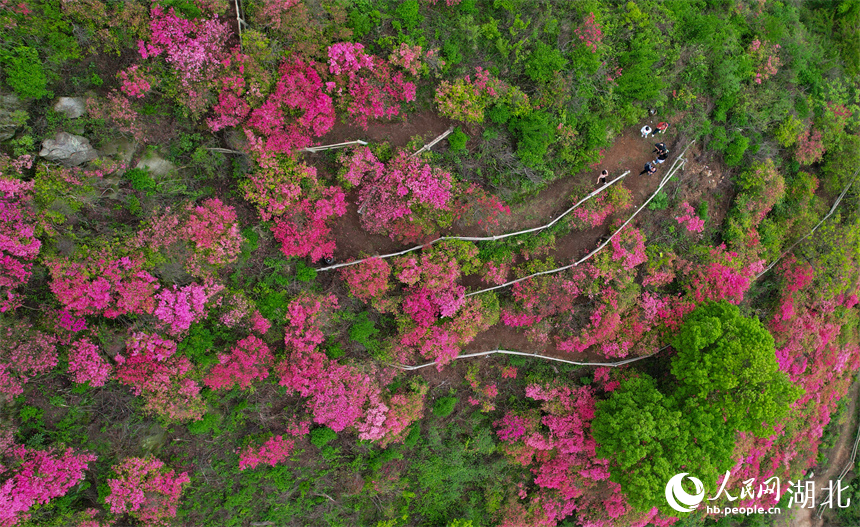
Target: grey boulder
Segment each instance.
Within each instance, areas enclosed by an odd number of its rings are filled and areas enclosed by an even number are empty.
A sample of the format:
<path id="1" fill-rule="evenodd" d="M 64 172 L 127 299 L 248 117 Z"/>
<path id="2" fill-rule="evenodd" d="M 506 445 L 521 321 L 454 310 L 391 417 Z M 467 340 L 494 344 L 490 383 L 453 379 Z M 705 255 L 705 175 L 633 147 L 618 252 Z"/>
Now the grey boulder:
<path id="1" fill-rule="evenodd" d="M 39 155 L 50 161 L 55 161 L 65 166 L 76 166 L 92 160 L 98 157 L 98 151 L 90 145 L 89 140 L 84 137 L 63 132 L 58 132 L 53 139 L 48 139 L 43 142 L 43 147 Z"/>
<path id="2" fill-rule="evenodd" d="M 60 97 L 53 108 L 57 112 L 65 114 L 68 118 L 73 119 L 81 117 L 87 113 L 85 100 L 81 97 Z"/>

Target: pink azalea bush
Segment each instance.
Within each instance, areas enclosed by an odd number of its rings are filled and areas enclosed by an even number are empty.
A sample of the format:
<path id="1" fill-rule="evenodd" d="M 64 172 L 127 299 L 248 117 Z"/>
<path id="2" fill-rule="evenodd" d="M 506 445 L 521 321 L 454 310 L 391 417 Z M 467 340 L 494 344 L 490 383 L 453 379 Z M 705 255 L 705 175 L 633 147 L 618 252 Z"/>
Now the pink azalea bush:
<path id="1" fill-rule="evenodd" d="M 681 204 L 681 209 L 685 213 L 675 217 L 675 219 L 679 224 L 684 226 L 688 232 L 702 232 L 704 229 L 704 220 L 700 219 L 695 213 L 695 209 L 686 202 Z"/>
<path id="2" fill-rule="evenodd" d="M 304 182 L 316 186 L 318 182 L 316 168 L 307 165 L 293 156 L 276 157 L 271 155 L 258 156 L 258 168 L 240 185 L 245 193 L 245 199 L 256 205 L 257 209 L 263 220 L 268 221 L 294 209 L 293 205 L 299 202 L 303 194 L 300 183 Z"/>
<path id="3" fill-rule="evenodd" d="M 156 78 L 150 75 L 137 64 L 119 72 L 117 75 L 121 82 L 121 91 L 129 97 L 142 98 L 152 89 L 152 85 L 156 82 Z"/>
<path id="4" fill-rule="evenodd" d="M 15 309 L 20 305 L 21 299 L 17 289 L 26 284 L 32 274 L 32 262 L 40 252 L 41 243 L 35 236 L 35 215 L 31 207 L 34 183 L 12 179 L 0 178 L 0 313 Z"/>
<path id="5" fill-rule="evenodd" d="M 257 133 L 267 138 L 264 143 L 250 141 L 258 152 L 268 151 L 284 153 L 312 145 L 313 137 L 320 137 L 329 131 L 334 124 L 334 107 L 330 96 L 324 93 L 321 79 L 313 67 L 313 62 L 305 63 L 300 60 L 283 63 L 279 69 L 281 77 L 273 91 L 262 105 L 251 112 L 247 122 L 246 133 L 252 140 Z"/>
<path id="6" fill-rule="evenodd" d="M 224 289 L 224 285 L 207 282 L 202 285 L 198 284 L 190 284 L 179 288 L 175 285 L 170 289 L 164 289 L 156 295 L 158 305 L 152 314 L 168 327 L 168 332 L 172 335 L 178 335 L 187 331 L 191 325 L 206 318 L 207 314 L 207 305 L 215 295 Z"/>
<path id="7" fill-rule="evenodd" d="M 388 61 L 365 54 L 363 45 L 358 43 L 340 42 L 328 47 L 329 69 L 335 80 L 327 84 L 327 91 L 337 96 L 338 104 L 344 108 L 356 124 L 366 129 L 370 119 L 392 119 L 400 114 L 400 103 L 414 101 L 416 92 L 415 84 L 406 80 L 401 72 L 392 71 Z"/>
<path id="8" fill-rule="evenodd" d="M 113 514 L 127 514 L 149 527 L 167 526 L 176 515 L 178 502 L 183 486 L 191 481 L 186 472 L 176 475 L 174 470 L 167 468 L 162 461 L 155 458 L 128 457 L 112 468 L 115 477 L 107 479 L 107 483 L 111 493 L 104 499 Z"/>
<path id="9" fill-rule="evenodd" d="M 46 259 L 45 263 L 53 279 L 50 285 L 51 290 L 68 311 L 78 315 L 100 314 L 108 318 L 115 318 L 127 314 L 151 314 L 155 306 L 155 292 L 159 287 L 155 277 L 145 270 L 145 261 L 142 257 L 134 255 L 117 258 L 107 249 L 99 252 L 93 252 L 75 260 L 55 257 Z"/>
<path id="10" fill-rule="evenodd" d="M 582 24 L 574 29 L 574 33 L 579 39 L 592 53 L 596 53 L 598 46 L 602 40 L 603 36 L 602 29 L 598 23 L 596 22 L 594 13 L 592 12 L 584 19 Z"/>
<path id="11" fill-rule="evenodd" d="M 358 201 L 362 225 L 366 229 L 371 232 L 390 235 L 393 239 L 398 236 L 407 242 L 433 231 L 432 218 L 442 219 L 439 214 L 449 210 L 452 197 L 452 178 L 450 173 L 408 156 L 405 152 L 399 152 L 384 170 L 372 170 L 363 175 Z"/>
<path id="12" fill-rule="evenodd" d="M 213 390 L 224 389 L 230 389 L 237 387 L 244 390 L 250 387 L 252 382 L 256 380 L 262 380 L 268 377 L 270 368 L 274 363 L 274 357 L 268 346 L 258 338 L 252 335 L 237 342 L 229 354 L 218 354 L 219 363 L 213 367 L 204 379 L 204 384 Z"/>
<path id="13" fill-rule="evenodd" d="M 134 394 L 144 396 L 146 402 L 144 406 L 145 410 L 169 419 L 178 421 L 199 419 L 205 413 L 205 404 L 200 396 L 200 386 L 189 375 L 193 366 L 187 357 L 176 356 L 176 343 L 168 339 L 163 339 L 156 334 L 133 333 L 126 343 L 127 349 L 125 355 L 116 355 L 116 377 L 122 383 L 131 387 Z"/>
<path id="14" fill-rule="evenodd" d="M 56 350 L 56 338 L 35 329 L 31 325 L 23 320 L 14 320 L 0 325 L 0 397 L 9 401 L 14 397 L 23 393 L 23 386 L 33 377 L 49 371 L 56 366 L 58 358 Z"/>
<path id="15" fill-rule="evenodd" d="M 72 344 L 68 354 L 68 371 L 73 377 L 74 382 L 81 384 L 88 382 L 91 387 L 99 387 L 104 385 L 108 379 L 112 370 L 111 366 L 99 353 L 99 348 L 87 339 L 82 339 Z"/>
<path id="16" fill-rule="evenodd" d="M 383 296 L 389 289 L 390 266 L 386 260 L 374 257 L 352 266 L 342 268 L 340 272 L 341 276 L 350 288 L 350 293 L 364 302 Z"/>
<path id="17" fill-rule="evenodd" d="M 50 450 L 37 450 L 19 445 L 6 450 L 4 464 L 0 470 L 5 480 L 0 487 L 0 526 L 11 527 L 27 520 L 31 516 L 28 512 L 35 506 L 44 505 L 54 498 L 62 496 L 84 478 L 84 471 L 88 469 L 89 463 L 96 460 L 96 456 L 89 454 L 75 454 L 71 448 L 61 452 Z"/>
<path id="18" fill-rule="evenodd" d="M 322 190 L 322 197 L 316 200 L 304 199 L 275 220 L 272 230 L 275 238 L 281 245 L 281 252 L 288 257 L 298 256 L 303 257 L 308 256 L 314 261 L 327 257 L 333 256 L 335 248 L 335 242 L 331 235 L 330 219 L 342 216 L 346 213 L 345 193 L 338 187 L 329 187 Z"/>
<path id="19" fill-rule="evenodd" d="M 295 447 L 295 439 L 285 438 L 281 434 L 270 438 L 261 445 L 257 447 L 249 445 L 244 449 L 240 451 L 239 470 L 253 469 L 262 464 L 274 466 L 288 459 L 292 453 Z M 309 423 L 304 421 L 288 427 L 287 434 L 294 437 L 300 437 L 309 434 Z"/>

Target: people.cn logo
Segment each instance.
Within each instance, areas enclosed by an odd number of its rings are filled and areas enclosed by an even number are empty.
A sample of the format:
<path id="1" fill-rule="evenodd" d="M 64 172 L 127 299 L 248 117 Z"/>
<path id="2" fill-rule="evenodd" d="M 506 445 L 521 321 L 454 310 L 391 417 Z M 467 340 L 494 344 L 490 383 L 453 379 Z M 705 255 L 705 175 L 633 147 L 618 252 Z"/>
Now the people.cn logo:
<path id="1" fill-rule="evenodd" d="M 698 507 L 704 498 L 705 494 L 704 488 L 702 482 L 698 479 L 691 476 L 688 479 L 695 485 L 695 494 L 690 494 L 685 491 L 682 486 L 682 479 L 689 473 L 680 473 L 672 477 L 668 482 L 665 489 L 665 496 L 668 503 L 675 511 L 689 513 Z"/>

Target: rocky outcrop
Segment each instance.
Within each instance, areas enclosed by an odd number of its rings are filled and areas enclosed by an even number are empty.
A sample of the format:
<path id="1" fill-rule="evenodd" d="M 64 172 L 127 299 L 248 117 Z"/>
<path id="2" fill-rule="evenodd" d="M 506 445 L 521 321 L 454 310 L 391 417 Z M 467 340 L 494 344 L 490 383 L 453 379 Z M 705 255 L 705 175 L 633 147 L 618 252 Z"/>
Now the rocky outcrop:
<path id="1" fill-rule="evenodd" d="M 76 166 L 94 159 L 98 156 L 98 151 L 90 145 L 89 140 L 85 137 L 74 135 L 64 132 L 58 132 L 53 139 L 48 139 L 43 142 L 43 147 L 39 155 L 50 161 L 55 161 L 65 166 Z"/>
<path id="2" fill-rule="evenodd" d="M 85 100 L 81 97 L 60 97 L 54 106 L 53 109 L 57 112 L 65 114 L 68 118 L 73 119 L 81 117 L 87 113 Z"/>
<path id="3" fill-rule="evenodd" d="M 144 156 L 136 166 L 135 168 L 148 169 L 150 175 L 157 178 L 160 177 L 165 176 L 173 172 L 176 168 L 175 164 L 165 159 L 154 153 L 149 153 Z"/>
<path id="4" fill-rule="evenodd" d="M 16 131 L 23 123 L 26 119 L 25 105 L 15 94 L 0 94 L 0 141 L 4 141 L 13 137 Z"/>

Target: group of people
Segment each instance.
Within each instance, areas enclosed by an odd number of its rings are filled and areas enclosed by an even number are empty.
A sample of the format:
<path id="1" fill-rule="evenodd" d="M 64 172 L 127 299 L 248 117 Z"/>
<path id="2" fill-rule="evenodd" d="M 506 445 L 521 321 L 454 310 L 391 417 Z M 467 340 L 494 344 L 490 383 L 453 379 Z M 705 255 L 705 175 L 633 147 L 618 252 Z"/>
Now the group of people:
<path id="1" fill-rule="evenodd" d="M 656 158 L 652 161 L 647 162 L 643 170 L 639 175 L 652 174 L 657 171 L 657 165 L 664 163 L 667 160 L 669 152 L 664 143 L 660 142 L 655 144 L 655 147 L 652 153 L 656 153 Z M 668 128 L 669 124 L 665 122 L 661 122 L 657 124 L 656 130 L 652 130 L 647 124 L 641 129 L 642 137 L 646 138 L 653 134 L 664 134 Z M 604 168 L 598 177 L 597 181 L 600 186 L 605 185 L 609 174 Z"/>

